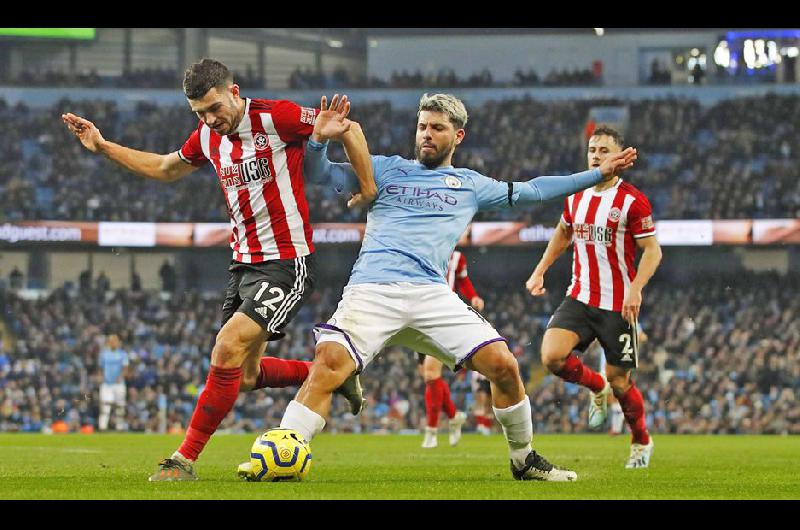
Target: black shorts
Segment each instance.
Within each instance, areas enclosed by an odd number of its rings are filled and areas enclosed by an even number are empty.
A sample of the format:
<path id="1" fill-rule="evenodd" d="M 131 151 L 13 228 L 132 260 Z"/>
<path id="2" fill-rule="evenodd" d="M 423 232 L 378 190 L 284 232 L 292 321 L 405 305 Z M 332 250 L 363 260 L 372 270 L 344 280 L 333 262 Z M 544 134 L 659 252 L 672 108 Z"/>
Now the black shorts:
<path id="1" fill-rule="evenodd" d="M 605 310 L 589 306 L 571 297 L 567 297 L 558 308 L 548 323 L 547 329 L 556 328 L 569 330 L 575 332 L 579 337 L 579 342 L 576 349 L 582 352 L 589 346 L 594 339 L 598 339 L 604 351 L 607 363 L 611 365 L 626 368 L 636 368 L 638 364 L 638 333 L 622 316 L 620 312 Z"/>
<path id="2" fill-rule="evenodd" d="M 270 340 L 282 339 L 286 335 L 281 330 L 290 322 L 313 291 L 316 268 L 314 254 L 299 258 L 267 261 L 261 263 L 249 264 L 233 261 L 229 268 L 230 277 L 222 310 L 222 322 L 223 326 L 237 311 L 244 313 L 255 321 L 270 334 Z"/>

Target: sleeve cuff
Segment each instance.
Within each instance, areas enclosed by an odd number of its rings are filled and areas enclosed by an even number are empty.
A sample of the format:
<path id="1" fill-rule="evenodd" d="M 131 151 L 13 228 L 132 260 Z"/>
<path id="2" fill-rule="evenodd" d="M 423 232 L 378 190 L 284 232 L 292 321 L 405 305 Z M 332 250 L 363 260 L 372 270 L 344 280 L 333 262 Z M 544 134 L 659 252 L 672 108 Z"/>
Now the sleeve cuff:
<path id="1" fill-rule="evenodd" d="M 307 144 L 308 147 L 315 150 L 322 150 L 327 147 L 328 143 L 328 141 L 322 142 L 322 143 L 312 140 L 314 139 L 309 138 Z"/>
<path id="2" fill-rule="evenodd" d="M 654 231 L 646 232 L 648 233 L 635 234 L 632 236 L 636 239 L 638 239 L 653 236 L 656 234 L 656 230 L 652 230 Z"/>

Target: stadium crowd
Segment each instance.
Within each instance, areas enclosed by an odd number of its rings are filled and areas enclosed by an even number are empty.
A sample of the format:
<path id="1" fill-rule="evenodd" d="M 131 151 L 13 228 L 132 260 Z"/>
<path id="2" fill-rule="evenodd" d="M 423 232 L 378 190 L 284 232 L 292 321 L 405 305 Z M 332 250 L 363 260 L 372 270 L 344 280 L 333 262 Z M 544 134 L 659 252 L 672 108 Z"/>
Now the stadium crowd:
<path id="1" fill-rule="evenodd" d="M 629 111 L 628 142 L 640 150 L 639 164 L 626 176 L 650 196 L 656 219 L 790 218 L 800 216 L 800 183 L 796 171 L 800 155 L 800 96 L 774 96 L 727 99 L 705 109 L 695 100 L 673 98 L 624 102 L 612 99 L 545 102 L 526 97 L 493 101 L 471 108 L 466 140 L 456 154 L 454 162 L 502 180 L 520 180 L 543 174 L 565 174 L 585 168 L 585 133 L 592 106 L 627 105 Z M 211 167 L 177 183 L 164 185 L 142 179 L 84 151 L 57 117 L 68 110 L 92 119 L 107 137 L 134 148 L 164 153 L 177 149 L 196 125 L 196 119 L 183 105 L 160 107 L 142 101 L 134 111 L 119 111 L 113 101 L 60 101 L 48 110 L 31 110 L 23 103 L 11 106 L 0 98 L 0 118 L 19 124 L 0 137 L 0 220 L 68 219 L 72 220 L 225 222 L 228 216 Z M 395 109 L 388 101 L 354 105 L 353 118 L 362 122 L 373 153 L 413 156 L 414 109 Z M 313 222 L 364 221 L 364 211 L 349 211 L 331 188 L 307 186 Z M 524 211 L 483 213 L 478 220 L 519 219 L 550 224 L 557 218 L 560 206 L 554 203 Z M 345 159 L 338 145 L 331 147 L 331 158 Z"/>
<path id="2" fill-rule="evenodd" d="M 0 338 L 0 431 L 48 432 L 58 420 L 74 431 L 97 424 L 101 376 L 97 358 L 105 335 L 118 333 L 131 361 L 126 375 L 127 401 L 124 414 L 110 422 L 111 429 L 151 432 L 177 431 L 186 426 L 208 369 L 209 352 L 218 329 L 222 299 L 219 293 L 200 293 L 196 291 L 112 290 L 100 281 L 81 286 L 67 285 L 38 300 L 23 299 L 13 289 L 0 288 L 0 331 L 7 335 Z M 800 433 L 800 315 L 799 274 L 738 272 L 733 274 L 681 278 L 680 282 L 657 277 L 648 288 L 641 322 L 648 336 L 635 378 L 645 397 L 649 425 L 652 433 Z M 537 359 L 545 325 L 562 298 L 563 289 L 549 289 L 547 297 L 533 298 L 523 290 L 477 282 L 487 306 L 485 315 L 508 340 L 531 396 L 536 432 L 587 432 L 588 392 L 545 373 Z M 418 429 L 424 420 L 424 384 L 417 372 L 416 357 L 409 351 L 392 347 L 361 375 L 369 405 L 358 419 L 348 414 L 345 401 L 335 396 L 330 429 L 334 431 L 393 432 Z M 287 338 L 270 346 L 268 354 L 286 358 L 311 360 L 313 349 L 311 326 L 331 315 L 343 287 L 329 282 L 319 289 L 290 325 Z M 235 432 L 254 431 L 278 424 L 284 409 L 296 389 L 269 389 L 241 395 L 235 408 L 220 427 Z M 472 397 L 469 378 L 463 372 L 450 376 L 454 401 L 461 410 L 469 410 Z M 587 364 L 597 367 L 597 352 L 585 355 Z"/>

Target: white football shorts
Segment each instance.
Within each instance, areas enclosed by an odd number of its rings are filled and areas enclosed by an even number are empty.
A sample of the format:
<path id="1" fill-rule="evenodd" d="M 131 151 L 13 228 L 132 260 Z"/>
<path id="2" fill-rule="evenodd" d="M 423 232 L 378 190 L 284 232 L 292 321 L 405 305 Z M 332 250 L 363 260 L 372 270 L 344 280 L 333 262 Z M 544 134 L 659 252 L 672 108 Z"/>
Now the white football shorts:
<path id="1" fill-rule="evenodd" d="M 317 344 L 336 341 L 344 346 L 356 362 L 359 374 L 385 346 L 401 346 L 410 348 L 417 352 L 433 356 L 453 370 L 458 370 L 478 350 L 489 343 L 506 340 L 476 311 L 465 303 L 446 284 L 430 284 L 395 282 L 383 284 L 360 284 L 346 287 L 334 315 L 325 323 L 317 324 L 314 331 Z"/>
<path id="2" fill-rule="evenodd" d="M 126 387 L 125 383 L 106 384 L 104 383 L 100 385 L 100 399 L 101 403 L 113 403 L 121 406 L 125 406 L 126 396 Z"/>

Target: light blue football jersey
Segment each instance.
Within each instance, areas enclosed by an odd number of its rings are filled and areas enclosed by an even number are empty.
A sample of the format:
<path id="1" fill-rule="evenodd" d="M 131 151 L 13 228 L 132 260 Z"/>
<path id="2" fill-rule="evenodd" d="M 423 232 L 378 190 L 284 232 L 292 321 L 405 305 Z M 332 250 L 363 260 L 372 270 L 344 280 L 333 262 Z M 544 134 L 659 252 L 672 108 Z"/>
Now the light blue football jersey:
<path id="1" fill-rule="evenodd" d="M 120 376 L 124 367 L 129 366 L 129 361 L 128 354 L 122 349 L 113 350 L 106 348 L 100 353 L 100 365 L 103 371 L 103 384 L 115 384 Z"/>
<path id="2" fill-rule="evenodd" d="M 526 182 L 501 182 L 469 169 L 448 166 L 431 169 L 420 163 L 397 156 L 390 157 L 373 155 L 372 162 L 378 193 L 368 212 L 365 236 L 348 284 L 403 282 L 424 283 L 444 283 L 448 261 L 458 241 L 477 212 L 539 202 L 569 195 L 600 182 L 603 177 L 598 169 L 566 176 L 536 178 Z M 332 164 L 326 158 L 327 145 L 309 141 L 306 147 L 304 174 L 311 182 L 332 184 L 340 191 L 358 191 L 358 183 L 350 164 Z"/>

